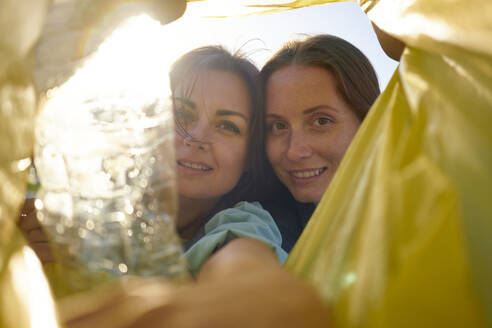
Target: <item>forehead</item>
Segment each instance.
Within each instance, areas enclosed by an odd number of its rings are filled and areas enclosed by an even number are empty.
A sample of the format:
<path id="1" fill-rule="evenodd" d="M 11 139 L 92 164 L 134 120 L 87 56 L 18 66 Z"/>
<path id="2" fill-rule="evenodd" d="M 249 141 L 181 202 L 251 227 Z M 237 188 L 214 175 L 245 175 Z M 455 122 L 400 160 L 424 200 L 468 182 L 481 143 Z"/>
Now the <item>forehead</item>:
<path id="1" fill-rule="evenodd" d="M 204 69 L 196 74 L 191 74 L 180 83 L 175 90 L 176 96 L 183 97 L 183 96 L 197 98 L 208 98 L 215 97 L 219 94 L 221 99 L 237 98 L 238 99 L 244 100 L 245 97 L 248 102 L 250 95 L 245 82 L 239 74 L 234 72 L 208 69 Z"/>
<path id="2" fill-rule="evenodd" d="M 237 112 L 247 117 L 251 117 L 252 108 L 251 97 L 245 82 L 237 73 L 227 71 L 215 70 L 205 70 L 192 76 L 179 85 L 175 91 L 174 96 L 192 101 L 198 111 L 206 111 L 211 115 L 216 114 L 218 110 L 228 110 Z"/>
<path id="3" fill-rule="evenodd" d="M 267 83 L 266 95 L 267 105 L 267 111 L 294 107 L 302 110 L 323 104 L 332 106 L 344 104 L 343 100 L 337 89 L 336 81 L 332 74 L 327 70 L 321 67 L 301 65 L 292 65 L 280 69 L 272 74 Z"/>
<path id="4" fill-rule="evenodd" d="M 297 91 L 292 94 L 286 94 L 284 95 L 295 99 L 302 92 L 302 94 L 308 93 L 315 94 L 320 92 L 325 93 L 329 92 L 333 93 L 336 92 L 336 81 L 331 72 L 321 67 L 300 65 L 292 65 L 280 69 L 273 73 L 269 79 L 267 85 L 267 90 L 271 96 L 276 96 L 275 91 L 279 90 L 282 91 L 286 90 Z"/>

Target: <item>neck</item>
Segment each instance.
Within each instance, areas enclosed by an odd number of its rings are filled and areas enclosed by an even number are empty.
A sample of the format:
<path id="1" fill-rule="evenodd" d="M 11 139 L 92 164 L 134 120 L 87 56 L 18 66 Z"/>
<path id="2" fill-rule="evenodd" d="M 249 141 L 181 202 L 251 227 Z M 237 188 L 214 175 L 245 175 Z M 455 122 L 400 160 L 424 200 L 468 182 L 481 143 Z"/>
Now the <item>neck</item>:
<path id="1" fill-rule="evenodd" d="M 191 239 L 204 223 L 204 222 L 208 215 L 217 204 L 219 199 L 194 199 L 179 195 L 177 229 L 180 236 L 184 239 Z"/>

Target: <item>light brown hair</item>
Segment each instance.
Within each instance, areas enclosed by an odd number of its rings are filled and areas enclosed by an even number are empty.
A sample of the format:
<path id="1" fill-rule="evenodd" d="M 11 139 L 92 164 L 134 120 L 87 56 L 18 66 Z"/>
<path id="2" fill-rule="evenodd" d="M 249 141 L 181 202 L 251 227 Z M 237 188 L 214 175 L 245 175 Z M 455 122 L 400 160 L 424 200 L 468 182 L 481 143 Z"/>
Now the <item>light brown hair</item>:
<path id="1" fill-rule="evenodd" d="M 380 90 L 376 73 L 373 67 L 365 55 L 357 48 L 350 43 L 338 37 L 330 35 L 318 35 L 307 39 L 303 41 L 297 41 L 289 42 L 276 53 L 264 66 L 260 74 L 261 81 L 264 89 L 272 74 L 282 68 L 293 65 L 300 65 L 320 67 L 326 70 L 332 74 L 336 81 L 338 92 L 354 111 L 359 119 L 363 120 L 369 109 L 380 93 Z"/>
<path id="2" fill-rule="evenodd" d="M 319 67 L 331 73 L 335 80 L 337 91 L 362 122 L 368 111 L 380 93 L 379 85 L 376 72 L 366 56 L 357 48 L 350 43 L 338 37 L 330 35 L 318 35 L 302 41 L 293 41 L 286 44 L 265 64 L 260 73 L 260 77 L 263 94 L 266 94 L 266 89 L 269 78 L 277 71 L 288 66 L 299 65 Z M 264 182 L 265 189 L 267 194 L 275 195 L 280 189 L 285 188 L 276 176 L 264 153 L 265 162 L 263 167 L 267 178 Z M 265 100 L 262 107 L 262 119 L 265 120 L 266 115 Z"/>

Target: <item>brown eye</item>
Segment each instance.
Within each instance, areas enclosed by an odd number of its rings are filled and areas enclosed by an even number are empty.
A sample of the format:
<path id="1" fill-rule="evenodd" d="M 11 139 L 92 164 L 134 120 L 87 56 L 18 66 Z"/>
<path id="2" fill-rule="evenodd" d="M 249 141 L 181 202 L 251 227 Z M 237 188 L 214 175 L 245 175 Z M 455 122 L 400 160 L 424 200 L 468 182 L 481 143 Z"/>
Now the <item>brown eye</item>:
<path id="1" fill-rule="evenodd" d="M 192 121 L 193 121 L 194 117 L 193 113 L 186 109 L 182 107 L 175 107 L 174 110 L 175 120 L 181 124 L 186 124 Z"/>
<path id="2" fill-rule="evenodd" d="M 229 121 L 222 121 L 217 124 L 217 128 L 236 134 L 240 134 L 240 130 L 239 129 L 235 124 Z"/>
<path id="3" fill-rule="evenodd" d="M 275 133 L 275 132 L 279 132 L 279 131 L 287 129 L 287 125 L 281 122 L 273 122 L 270 124 L 270 128 L 269 130 Z"/>
<path id="4" fill-rule="evenodd" d="M 324 126 L 328 124 L 332 123 L 332 120 L 326 117 L 322 117 L 314 120 L 314 125 L 319 126 Z"/>

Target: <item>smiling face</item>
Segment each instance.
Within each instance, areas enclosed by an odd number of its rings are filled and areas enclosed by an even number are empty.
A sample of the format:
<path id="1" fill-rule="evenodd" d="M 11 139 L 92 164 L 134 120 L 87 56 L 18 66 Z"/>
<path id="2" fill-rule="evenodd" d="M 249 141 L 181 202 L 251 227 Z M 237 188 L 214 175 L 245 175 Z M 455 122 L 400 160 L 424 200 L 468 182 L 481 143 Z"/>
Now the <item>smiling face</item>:
<path id="1" fill-rule="evenodd" d="M 266 97 L 266 117 L 268 130 L 266 146 L 268 158 L 275 172 L 279 178 L 297 200 L 301 202 L 319 202 L 329 184 L 343 156 L 360 124 L 360 120 L 338 93 L 335 80 L 330 72 L 322 68 L 313 66 L 291 65 L 278 70 L 271 75 L 267 82 Z"/>
<path id="2" fill-rule="evenodd" d="M 250 105 L 248 91 L 244 82 L 235 74 L 230 72 L 214 70 L 208 70 L 199 75 L 197 79 L 186 84 L 176 90 L 174 96 L 177 130 L 175 141 L 177 164 L 177 171 L 178 189 L 180 197 L 215 201 L 228 192 L 237 184 L 244 170 L 249 133 Z"/>

